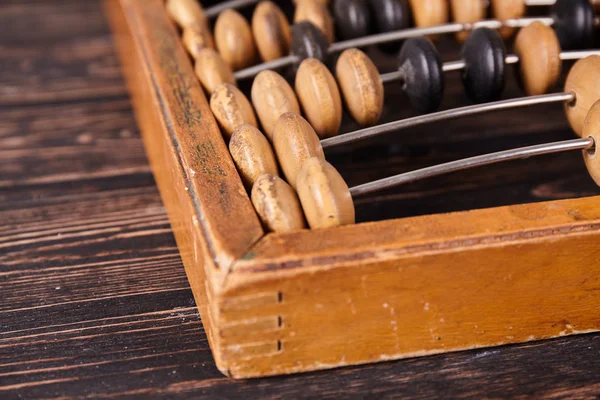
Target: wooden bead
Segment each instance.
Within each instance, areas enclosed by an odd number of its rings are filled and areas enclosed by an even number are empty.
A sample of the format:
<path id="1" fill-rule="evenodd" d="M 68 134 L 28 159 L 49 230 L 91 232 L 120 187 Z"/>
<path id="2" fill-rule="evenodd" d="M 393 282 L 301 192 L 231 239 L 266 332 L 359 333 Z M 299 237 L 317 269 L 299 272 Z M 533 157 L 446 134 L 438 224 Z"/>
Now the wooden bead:
<path id="1" fill-rule="evenodd" d="M 252 106 L 247 98 L 241 91 L 231 84 L 226 83 L 217 87 L 211 96 L 210 101 L 210 107 L 221 128 L 224 135 L 229 138 L 235 129 L 240 125 L 247 124 L 257 126 L 257 122 L 255 116 Z"/>
<path id="2" fill-rule="evenodd" d="M 319 0 L 303 0 L 297 4 L 294 16 L 294 22 L 306 21 L 310 22 L 320 29 L 330 44 L 334 42 L 334 26 L 332 17 L 323 2 Z"/>
<path id="3" fill-rule="evenodd" d="M 560 57 L 561 50 L 559 42 L 554 30 L 550 27 L 539 22 L 534 22 L 520 30 L 515 40 L 514 50 L 519 57 L 518 67 L 520 74 L 520 81 L 527 95 L 539 95 L 548 93 L 551 88 L 555 86 L 560 76 L 562 63 Z"/>
<path id="4" fill-rule="evenodd" d="M 600 186 L 600 100 L 594 103 L 587 115 L 585 120 L 582 137 L 590 137 L 594 139 L 595 145 L 592 149 L 584 150 L 583 154 L 586 166 L 590 175 L 596 183 Z"/>
<path id="5" fill-rule="evenodd" d="M 218 52 L 210 48 L 206 48 L 199 51 L 196 58 L 195 67 L 195 71 L 196 75 L 205 89 L 210 94 L 212 94 L 218 86 L 224 83 L 228 83 L 234 85 L 236 84 L 235 78 L 231 69 L 227 63 L 222 58 Z"/>
<path id="6" fill-rule="evenodd" d="M 566 104 L 565 109 L 569 122 L 574 132 L 581 136 L 583 131 L 583 127 L 586 116 L 591 107 L 600 97 L 600 55 L 592 55 L 578 61 L 572 67 L 567 77 L 565 85 L 565 92 L 573 92 L 576 97 L 574 103 Z"/>
<path id="7" fill-rule="evenodd" d="M 590 0 L 590 5 L 591 3 L 592 7 L 596 13 L 600 13 L 600 0 Z"/>
<path id="8" fill-rule="evenodd" d="M 331 137 L 337 134 L 341 125 L 342 119 L 342 104 L 338 86 L 333 76 L 327 67 L 317 59 L 310 58 L 303 61 L 300 66 L 296 75 L 295 84 L 295 90 L 305 115 L 308 120 L 314 129 L 321 138 Z"/>
<path id="9" fill-rule="evenodd" d="M 495 18 L 501 20 L 521 18 L 526 14 L 526 6 L 524 0 L 491 0 L 491 4 L 492 12 Z M 499 31 L 503 39 L 507 39 L 513 36 L 515 29 L 513 28 L 501 28 Z"/>
<path id="10" fill-rule="evenodd" d="M 500 97 L 505 85 L 505 68 L 506 49 L 503 41 L 497 30 L 493 30 L 488 28 L 479 28 L 473 31 L 465 42 L 461 51 L 461 57 L 465 64 L 465 67 L 461 76 L 467 96 L 473 101 L 477 103 L 482 103 L 495 100 Z"/>
<path id="11" fill-rule="evenodd" d="M 251 200 L 260 219 L 266 229 L 273 232 L 280 233 L 288 232 L 306 228 L 304 217 L 297 195 L 294 191 L 287 183 L 277 176 L 266 174 L 258 178 L 251 191 Z"/>
<path id="12" fill-rule="evenodd" d="M 325 228 L 355 223 L 355 211 L 353 201 L 347 185 L 337 170 L 325 160 L 318 158 L 313 158 L 306 161 L 299 173 L 297 183 L 297 192 L 310 228 Z"/>
<path id="13" fill-rule="evenodd" d="M 169 14 L 181 28 L 190 28 L 197 27 L 202 25 L 206 27 L 207 25 L 207 20 L 203 10 L 200 4 L 197 0 L 167 0 L 166 5 L 166 9 Z"/>
<path id="14" fill-rule="evenodd" d="M 550 14 L 554 21 L 553 27 L 558 37 L 562 49 L 567 50 L 580 49 L 593 47 L 594 43 L 596 30 L 594 9 L 588 0 L 559 0 L 552 6 Z"/>
<path id="15" fill-rule="evenodd" d="M 473 23 L 485 19 L 486 13 L 486 0 L 451 0 L 450 3 L 454 22 L 459 23 Z M 464 31 L 456 33 L 457 41 L 463 42 L 469 36 L 469 32 Z"/>
<path id="16" fill-rule="evenodd" d="M 239 173 L 246 187 L 250 190 L 258 178 L 266 173 L 274 176 L 278 176 L 278 168 L 274 153 L 269 142 L 266 138 L 255 126 L 248 124 L 244 124 L 237 127 L 232 134 L 229 144 L 229 150 Z"/>
<path id="17" fill-rule="evenodd" d="M 411 10 L 407 0 L 369 0 L 371 11 L 373 15 L 375 30 L 379 33 L 383 33 L 407 29 L 411 27 Z M 402 46 L 402 41 L 396 41 L 379 45 L 378 48 L 387 53 L 397 53 Z"/>
<path id="18" fill-rule="evenodd" d="M 287 181 L 292 187 L 296 188 L 296 182 L 299 170 L 301 169 L 305 161 L 314 157 L 325 159 L 324 153 L 317 135 L 309 123 L 299 115 L 294 113 L 284 113 L 279 119 L 276 124 L 273 138 L 273 143 L 276 155 L 284 175 Z"/>
<path id="19" fill-rule="evenodd" d="M 194 59 L 197 59 L 201 50 L 207 48 L 214 48 L 214 42 L 212 36 L 210 32 L 206 26 L 203 25 L 199 27 L 187 28 L 183 29 L 182 39 L 184 46 L 186 49 Z"/>
<path id="20" fill-rule="evenodd" d="M 263 61 L 269 61 L 289 55 L 291 36 L 290 25 L 282 11 L 276 4 L 271 1 L 261 1 L 255 8 L 252 19 L 252 30 L 258 50 Z"/>
<path id="21" fill-rule="evenodd" d="M 416 27 L 425 27 L 439 25 L 447 23 L 449 14 L 447 2 L 446 0 L 410 0 L 411 7 Z"/>
<path id="22" fill-rule="evenodd" d="M 295 76 L 300 63 L 307 58 L 314 58 L 326 64 L 330 56 L 328 52 L 329 47 L 329 43 L 321 31 L 310 22 L 305 21 L 294 24 L 291 29 L 292 35 L 291 49 L 290 52 L 299 60 L 291 67 L 291 71 Z"/>
<path id="23" fill-rule="evenodd" d="M 438 109 L 443 99 L 445 84 L 442 61 L 436 47 L 428 37 L 418 37 L 406 40 L 400 52 L 398 59 L 398 68 L 402 73 L 404 80 L 403 91 L 407 96 L 412 106 L 420 113 L 428 113 Z"/>
<path id="24" fill-rule="evenodd" d="M 295 94 L 293 90 L 286 80 L 274 71 L 267 70 L 259 73 L 255 78 L 251 90 L 251 99 L 264 131 L 268 138 L 272 140 L 276 122 L 283 113 L 290 112 L 300 114 L 300 108 Z"/>
<path id="25" fill-rule="evenodd" d="M 366 54 L 357 49 L 348 49 L 341 54 L 336 65 L 336 77 L 349 112 L 356 121 L 362 125 L 371 125 L 377 122 L 383 110 L 384 96 L 384 90 L 380 75 L 377 68 Z"/>
<path id="26" fill-rule="evenodd" d="M 368 35 L 371 30 L 371 10 L 367 0 L 334 0 L 332 9 L 338 40 L 345 40 L 352 39 Z"/>
<path id="27" fill-rule="evenodd" d="M 229 9 L 222 12 L 217 19 L 214 30 L 214 37 L 217 49 L 225 61 L 235 70 L 241 69 L 250 66 L 255 62 L 257 55 L 256 49 L 251 29 L 247 21 L 241 14 L 234 10 Z"/>

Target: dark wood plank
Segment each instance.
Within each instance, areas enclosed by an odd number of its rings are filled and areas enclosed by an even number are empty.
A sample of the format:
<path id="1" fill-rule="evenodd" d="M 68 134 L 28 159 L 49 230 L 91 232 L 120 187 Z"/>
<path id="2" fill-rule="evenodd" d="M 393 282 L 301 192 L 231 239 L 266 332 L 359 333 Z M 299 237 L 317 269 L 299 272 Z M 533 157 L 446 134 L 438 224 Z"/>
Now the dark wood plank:
<path id="1" fill-rule="evenodd" d="M 2 69 L 2 80 L 0 80 L 0 105 L 19 105 L 46 102 L 68 101 L 108 97 L 124 97 L 125 92 L 110 35 L 107 30 L 106 23 L 101 17 L 102 10 L 97 1 L 86 1 L 68 0 L 63 2 L 17 1 L 4 2 L 0 10 L 0 33 L 2 37 L 0 44 L 0 65 Z M 82 18 L 83 15 L 96 16 L 93 18 Z"/>
<path id="2" fill-rule="evenodd" d="M 590 398 L 600 394 L 600 335 L 584 335 L 503 348 L 480 350 L 293 376 L 237 382 L 224 377 L 216 370 L 170 229 L 148 166 L 125 93 L 107 27 L 97 1 L 10 1 L 3 2 L 0 13 L 3 78 L 0 84 L 0 294 L 0 398 L 290 398 L 390 397 L 415 398 L 517 397 Z M 530 162 L 531 160 L 413 185 L 359 202 L 360 219 L 374 219 L 599 193 L 587 177 L 577 153 Z M 571 136 L 559 108 L 547 107 L 527 113 L 506 113 L 424 129 L 405 136 L 383 138 L 362 150 L 334 155 L 334 161 L 352 184 L 462 156 Z M 386 111 L 385 119 L 411 114 L 406 104 L 399 101 Z M 464 103 L 458 84 L 450 85 L 448 106 Z M 506 96 L 519 93 L 513 84 Z"/>

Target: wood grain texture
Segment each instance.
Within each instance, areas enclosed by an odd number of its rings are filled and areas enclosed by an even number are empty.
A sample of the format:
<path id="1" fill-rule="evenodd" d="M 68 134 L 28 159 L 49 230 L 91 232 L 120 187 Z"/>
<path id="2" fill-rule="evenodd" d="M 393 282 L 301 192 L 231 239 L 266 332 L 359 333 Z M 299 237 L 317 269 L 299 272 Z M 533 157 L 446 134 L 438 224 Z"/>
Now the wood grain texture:
<path id="1" fill-rule="evenodd" d="M 0 189 L 0 243 L 11 245 L 0 250 L 0 398 L 245 398 L 254 397 L 287 398 L 310 397 L 329 398 L 377 396 L 399 398 L 534 397 L 563 398 L 592 398 L 600 393 L 600 335 L 585 335 L 487 350 L 478 350 L 278 378 L 237 382 L 222 376 L 214 365 L 169 225 L 147 164 L 131 110 L 125 98 L 92 97 L 99 78 L 89 78 L 80 92 L 64 95 L 55 87 L 60 104 L 49 104 L 50 95 L 0 108 L 0 151 L 10 162 L 0 162 L 0 181 L 12 183 Z M 371 198 L 384 201 L 376 208 L 367 201 L 359 205 L 358 216 L 362 220 L 491 206 L 599 193 L 582 165 L 581 154 L 568 154 L 555 158 L 542 158 L 536 163 L 522 162 L 436 180 L 437 187 L 425 182 Z M 351 181 L 361 181 L 392 171 L 398 171 L 486 151 L 572 137 L 560 108 L 543 107 L 523 113 L 500 113 L 386 138 L 393 146 L 369 143 L 371 151 L 336 155 L 334 163 Z M 1 39 L 2 45 L 35 52 L 51 41 L 69 49 L 77 36 L 112 43 L 100 6 L 96 1 L 27 1 L 27 11 L 21 1 L 3 2 L 0 18 L 13 26 Z M 2 70 L 14 78 L 0 81 L 0 87 L 13 86 L 35 93 L 49 93 L 46 85 L 26 86 L 25 72 L 15 67 Z M 410 113 L 396 93 L 395 104 L 386 101 L 383 118 Z M 71 156 L 59 163 L 39 162 L 46 152 L 60 152 L 70 148 Z M 458 83 L 447 91 L 452 105 L 464 101 Z M 45 69 L 61 66 L 61 62 L 49 57 L 40 62 Z M 26 29 L 25 17 L 37 22 L 37 30 Z M 96 168 L 116 171 L 103 177 Z M 111 46 L 105 59 L 117 59 Z M 381 154 L 389 154 L 390 163 L 382 161 Z M 513 86 L 506 96 L 519 94 Z M 10 295 L 14 283 L 19 295 Z M 119 76 L 120 93 L 126 93 Z"/>

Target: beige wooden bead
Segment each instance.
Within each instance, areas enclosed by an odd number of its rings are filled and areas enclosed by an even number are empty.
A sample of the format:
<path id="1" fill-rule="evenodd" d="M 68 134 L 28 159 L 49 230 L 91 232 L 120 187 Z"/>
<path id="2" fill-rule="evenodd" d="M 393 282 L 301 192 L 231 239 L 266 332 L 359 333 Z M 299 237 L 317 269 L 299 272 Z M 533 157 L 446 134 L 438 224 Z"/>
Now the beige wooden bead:
<path id="1" fill-rule="evenodd" d="M 459 23 L 471 23 L 485 19 L 487 5 L 485 0 L 451 0 L 450 3 L 454 22 Z M 469 32 L 464 31 L 456 33 L 457 41 L 463 42 L 469 36 Z"/>
<path id="2" fill-rule="evenodd" d="M 229 150 L 239 173 L 247 189 L 251 189 L 258 178 L 265 174 L 278 176 L 278 168 L 274 153 L 269 142 L 266 138 L 255 126 L 248 124 L 244 124 L 237 127 L 232 134 L 229 144 Z"/>
<path id="3" fill-rule="evenodd" d="M 229 138 L 235 129 L 240 125 L 247 124 L 257 126 L 257 123 L 252 105 L 243 93 L 233 85 L 226 83 L 217 87 L 211 96 L 210 101 L 210 107 L 221 128 L 224 135 Z"/>
<path id="4" fill-rule="evenodd" d="M 324 228 L 355 223 L 355 211 L 353 201 L 347 185 L 337 170 L 325 160 L 318 158 L 312 158 L 305 162 L 298 176 L 297 192 L 310 228 Z"/>
<path id="5" fill-rule="evenodd" d="M 205 89 L 210 94 L 212 94 L 218 86 L 224 83 L 228 83 L 234 85 L 236 84 L 235 78 L 231 69 L 227 63 L 222 58 L 218 52 L 210 48 L 206 48 L 199 51 L 196 58 L 195 67 L 195 71 L 196 75 Z"/>
<path id="6" fill-rule="evenodd" d="M 296 188 L 296 181 L 298 173 L 305 161 L 314 157 L 325 159 L 324 153 L 317 135 L 313 129 L 307 121 L 299 115 L 294 113 L 284 113 L 279 119 L 276 124 L 274 132 L 273 143 L 276 155 L 285 177 L 287 181 L 292 187 Z"/>
<path id="7" fill-rule="evenodd" d="M 557 82 L 560 76 L 562 63 L 560 57 L 560 43 L 553 28 L 539 22 L 535 22 L 521 29 L 516 38 L 514 48 L 516 53 L 519 57 L 519 69 L 524 90 L 527 95 L 539 95 L 547 93 Z"/>
<path id="8" fill-rule="evenodd" d="M 573 92 L 576 97 L 575 102 L 564 106 L 570 124 L 575 133 L 581 136 L 583 131 L 583 127 L 586 116 L 592 106 L 600 97 L 600 55 L 592 55 L 578 61 L 574 64 L 569 73 L 565 85 L 565 92 Z"/>
<path id="9" fill-rule="evenodd" d="M 287 112 L 292 112 L 300 115 L 300 108 L 295 94 L 293 90 L 286 80 L 274 71 L 267 70 L 259 73 L 255 78 L 251 90 L 251 99 L 262 126 L 263 130 L 269 139 L 272 140 L 275 125 L 280 116 Z"/>
<path id="10" fill-rule="evenodd" d="M 166 5 L 166 9 L 169 14 L 181 28 L 197 27 L 201 25 L 207 26 L 207 20 L 203 10 L 200 4 L 197 0 L 167 0 Z"/>
<path id="11" fill-rule="evenodd" d="M 416 27 L 425 27 L 439 25 L 447 23 L 449 16 L 449 12 L 447 2 L 447 0 L 410 0 L 410 3 Z"/>
<path id="12" fill-rule="evenodd" d="M 337 80 L 349 112 L 356 121 L 362 125 L 371 125 L 377 122 L 383 110 L 384 96 L 384 90 L 380 75 L 377 68 L 366 54 L 357 49 L 348 49 L 341 54 L 336 65 L 336 74 Z"/>
<path id="13" fill-rule="evenodd" d="M 287 183 L 277 176 L 266 174 L 258 178 L 251 191 L 251 199 L 256 211 L 261 221 L 267 230 L 278 233 L 283 233 L 302 229 L 306 228 L 304 217 L 297 195 L 294 191 Z"/>
<path id="14" fill-rule="evenodd" d="M 494 18 L 501 20 L 521 18 L 526 14 L 526 5 L 524 0 L 491 0 L 492 11 Z M 508 39 L 514 35 L 515 29 L 513 28 L 503 28 L 498 31 L 504 39 Z"/>
<path id="15" fill-rule="evenodd" d="M 339 89 L 335 79 L 327 67 L 317 59 L 310 58 L 304 60 L 300 65 L 296 75 L 295 84 L 295 90 L 305 115 L 308 120 L 321 139 L 322 138 L 330 137 L 338 134 L 342 120 L 342 104 Z"/>
<path id="16" fill-rule="evenodd" d="M 184 46 L 186 49 L 194 59 L 197 59 L 201 50 L 205 48 L 214 48 L 214 42 L 211 33 L 206 26 L 203 25 L 198 27 L 184 28 L 183 30 L 182 39 Z"/>
<path id="17" fill-rule="evenodd" d="M 301 2 L 297 3 L 294 16 L 294 22 L 308 21 L 320 29 L 329 42 L 330 43 L 334 43 L 334 25 L 333 20 L 325 4 L 320 0 L 302 0 Z"/>
<path id="18" fill-rule="evenodd" d="M 291 39 L 291 32 L 289 23 L 286 17 L 279 7 L 271 1 L 261 1 L 255 8 L 252 19 L 252 30 L 258 50 L 263 61 L 269 61 L 283 57 L 289 54 Z"/>
<path id="19" fill-rule="evenodd" d="M 591 149 L 583 151 L 584 160 L 589 173 L 593 180 L 600 186 L 600 99 L 593 104 L 593 105 L 587 115 L 585 120 L 582 137 L 591 137 L 595 142 L 595 146 Z"/>
<path id="20" fill-rule="evenodd" d="M 223 58 L 234 70 L 245 68 L 255 63 L 257 56 L 256 49 L 251 29 L 247 21 L 241 14 L 234 10 L 229 9 L 222 12 L 217 19 L 214 30 L 214 38 L 216 47 Z"/>

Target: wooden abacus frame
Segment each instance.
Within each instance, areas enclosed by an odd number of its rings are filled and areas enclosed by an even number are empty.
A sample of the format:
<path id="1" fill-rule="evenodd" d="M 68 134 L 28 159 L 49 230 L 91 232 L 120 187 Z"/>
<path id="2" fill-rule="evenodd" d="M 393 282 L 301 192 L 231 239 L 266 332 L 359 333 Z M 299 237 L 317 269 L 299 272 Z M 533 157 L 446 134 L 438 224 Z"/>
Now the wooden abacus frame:
<path id="1" fill-rule="evenodd" d="M 114 31 L 137 119 L 160 193 L 165 204 L 190 283 L 218 368 L 225 374 L 239 378 L 291 373 L 527 341 L 600 330 L 600 196 L 401 219 L 285 234 L 265 234 L 237 172 L 175 28 L 164 10 L 163 0 L 105 0 L 105 4 Z"/>

